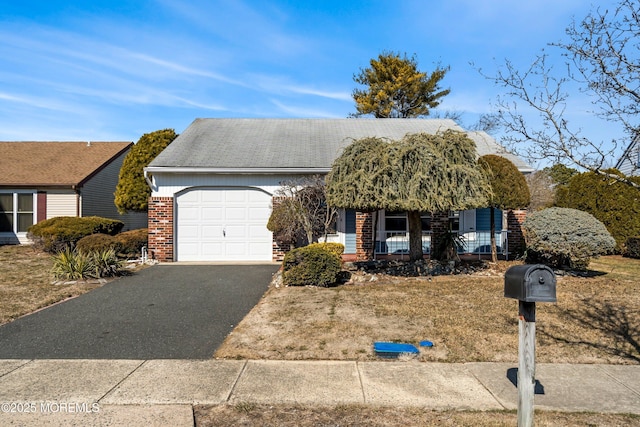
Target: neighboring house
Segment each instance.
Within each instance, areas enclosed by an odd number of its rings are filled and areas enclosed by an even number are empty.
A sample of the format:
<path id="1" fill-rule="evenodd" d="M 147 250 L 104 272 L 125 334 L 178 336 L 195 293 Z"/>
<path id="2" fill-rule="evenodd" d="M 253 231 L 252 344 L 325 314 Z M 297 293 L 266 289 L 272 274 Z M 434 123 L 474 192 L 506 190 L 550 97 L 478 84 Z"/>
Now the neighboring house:
<path id="1" fill-rule="evenodd" d="M 326 174 L 343 149 L 356 139 L 373 136 L 398 140 L 408 133 L 426 132 L 432 134 L 449 129 L 464 131 L 452 120 L 432 119 L 197 119 L 144 170 L 152 190 L 149 206 L 149 251 L 159 261 L 269 261 L 282 259 L 283 253 L 266 227 L 275 193 L 283 182 L 303 175 Z M 364 213 L 347 210 L 340 213 L 332 240 L 345 244 L 345 254 L 361 259 L 394 254 L 406 255 L 408 244 L 407 213 L 393 212 Z M 452 227 L 468 238 L 464 252 L 489 253 L 489 209 L 446 213 L 440 217 L 424 214 L 424 250 L 428 254 L 430 232 Z M 469 136 L 476 142 L 478 155 L 493 153 L 508 157 L 524 173 L 532 172 L 532 168 L 520 159 L 508 153 L 484 132 L 468 132 Z M 506 247 L 506 237 L 509 225 L 504 214 L 497 215 L 502 247 Z"/>
<path id="2" fill-rule="evenodd" d="M 26 231 L 31 225 L 46 219 L 61 216 L 98 216 L 121 220 L 125 223 L 125 230 L 146 227 L 146 213 L 130 213 L 120 216 L 114 204 L 114 194 L 123 160 L 134 143 L 128 142 L 0 142 L 0 244 L 13 243 L 27 243 Z"/>
<path id="3" fill-rule="evenodd" d="M 619 160 L 615 167 L 618 170 L 628 176 L 640 176 L 640 133 L 638 133 L 631 142 Z"/>

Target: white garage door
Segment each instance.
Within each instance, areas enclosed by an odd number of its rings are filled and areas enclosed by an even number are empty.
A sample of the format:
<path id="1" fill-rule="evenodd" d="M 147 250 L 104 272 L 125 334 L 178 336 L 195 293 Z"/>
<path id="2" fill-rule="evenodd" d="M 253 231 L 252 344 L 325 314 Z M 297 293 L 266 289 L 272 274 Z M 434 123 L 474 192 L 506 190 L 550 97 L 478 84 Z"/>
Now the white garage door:
<path id="1" fill-rule="evenodd" d="M 194 189 L 180 195 L 176 198 L 177 234 L 177 242 L 176 257 L 178 261 L 272 261 L 272 234 L 266 227 L 270 213 L 271 196 L 259 190 L 243 188 L 217 188 L 215 189 Z"/>

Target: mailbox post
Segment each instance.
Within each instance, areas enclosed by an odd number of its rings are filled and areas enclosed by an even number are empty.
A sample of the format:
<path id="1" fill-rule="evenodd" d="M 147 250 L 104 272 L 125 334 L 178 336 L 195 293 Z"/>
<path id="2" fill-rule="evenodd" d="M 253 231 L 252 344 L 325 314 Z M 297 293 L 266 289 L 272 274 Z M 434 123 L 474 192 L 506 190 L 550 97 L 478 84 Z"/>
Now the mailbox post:
<path id="1" fill-rule="evenodd" d="M 519 362 L 517 379 L 518 397 L 518 427 L 533 427 L 535 380 L 535 302 L 556 302 L 556 279 L 554 273 L 549 267 L 542 265 L 519 265 L 509 268 L 505 273 L 504 297 L 519 299 Z"/>

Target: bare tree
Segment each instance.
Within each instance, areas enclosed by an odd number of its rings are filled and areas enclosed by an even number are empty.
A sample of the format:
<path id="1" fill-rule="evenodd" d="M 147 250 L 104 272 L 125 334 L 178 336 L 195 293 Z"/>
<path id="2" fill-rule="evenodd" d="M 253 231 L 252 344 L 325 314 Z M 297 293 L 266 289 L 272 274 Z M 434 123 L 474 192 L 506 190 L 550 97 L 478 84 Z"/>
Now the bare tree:
<path id="1" fill-rule="evenodd" d="M 566 30 L 567 42 L 549 44 L 554 49 L 558 49 L 564 61 L 561 67 L 552 67 L 550 54 L 543 50 L 526 70 L 520 70 L 510 60 L 493 76 L 482 74 L 507 91 L 496 102 L 499 122 L 507 134 L 503 142 L 513 151 L 532 160 L 546 159 L 558 163 L 567 161 L 581 168 L 601 174 L 637 187 L 638 185 L 624 177 L 606 172 L 607 162 L 613 159 L 627 140 L 597 141 L 586 136 L 566 118 L 571 88 L 576 85 L 579 91 L 591 97 L 594 116 L 616 123 L 631 139 L 640 129 L 638 120 L 640 108 L 640 4 L 636 0 L 621 0 L 613 10 L 597 8 L 579 22 L 572 22 Z M 525 111 L 535 111 L 539 122 L 535 123 L 525 118 Z"/>
<path id="2" fill-rule="evenodd" d="M 336 209 L 326 205 L 326 188 L 323 176 L 317 176 L 306 177 L 281 183 L 281 187 L 277 192 L 280 201 L 274 205 L 267 227 L 271 231 L 275 233 L 277 240 L 294 245 L 299 240 L 304 240 L 308 245 L 329 233 L 337 215 Z"/>

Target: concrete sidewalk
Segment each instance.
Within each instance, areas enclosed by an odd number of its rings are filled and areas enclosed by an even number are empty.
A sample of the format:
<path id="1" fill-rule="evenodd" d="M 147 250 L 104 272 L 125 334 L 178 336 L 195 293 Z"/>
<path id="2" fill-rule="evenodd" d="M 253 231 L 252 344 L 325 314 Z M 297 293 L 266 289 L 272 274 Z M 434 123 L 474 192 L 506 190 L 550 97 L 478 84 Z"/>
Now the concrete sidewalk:
<path id="1" fill-rule="evenodd" d="M 193 426 L 192 404 L 232 404 L 240 402 L 317 405 L 362 404 L 385 406 L 411 406 L 435 409 L 463 409 L 484 410 L 517 409 L 516 365 L 501 363 L 476 363 L 456 364 L 392 361 L 354 362 L 350 361 L 115 360 L 0 360 L 0 425 L 160 425 Z M 538 364 L 535 403 L 538 409 L 640 414 L 640 366 L 552 364 Z"/>

